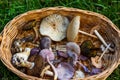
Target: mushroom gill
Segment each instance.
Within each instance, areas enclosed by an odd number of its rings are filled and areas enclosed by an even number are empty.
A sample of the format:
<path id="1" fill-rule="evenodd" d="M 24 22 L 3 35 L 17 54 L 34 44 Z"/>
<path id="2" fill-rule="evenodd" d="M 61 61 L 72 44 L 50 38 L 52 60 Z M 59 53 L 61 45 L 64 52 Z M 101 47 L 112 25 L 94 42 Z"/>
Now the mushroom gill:
<path id="1" fill-rule="evenodd" d="M 43 17 L 42 23 L 41 21 L 39 32 L 40 30 L 41 35 L 45 35 L 50 37 L 53 41 L 60 41 L 66 37 L 66 32 L 69 22 L 69 20 L 67 19 L 68 18 L 59 14 L 53 14 L 48 16 L 44 18 Z"/>

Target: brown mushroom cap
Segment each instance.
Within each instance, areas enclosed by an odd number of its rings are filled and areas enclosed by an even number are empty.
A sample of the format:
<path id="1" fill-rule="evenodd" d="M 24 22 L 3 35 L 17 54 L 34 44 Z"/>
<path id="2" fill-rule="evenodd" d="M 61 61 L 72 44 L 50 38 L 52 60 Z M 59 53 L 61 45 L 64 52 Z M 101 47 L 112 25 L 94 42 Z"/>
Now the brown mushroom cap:
<path id="1" fill-rule="evenodd" d="M 68 21 L 67 17 L 63 16 L 59 14 L 54 14 L 50 15 L 43 19 L 40 25 L 40 31 L 41 35 L 45 35 L 50 37 L 53 41 L 60 41 L 66 37 L 66 31 L 69 23 L 69 19 Z"/>
<path id="2" fill-rule="evenodd" d="M 67 32 L 67 40 L 70 41 L 75 41 L 76 38 L 79 31 L 80 21 L 80 16 L 77 16 L 73 18 L 68 27 Z"/>

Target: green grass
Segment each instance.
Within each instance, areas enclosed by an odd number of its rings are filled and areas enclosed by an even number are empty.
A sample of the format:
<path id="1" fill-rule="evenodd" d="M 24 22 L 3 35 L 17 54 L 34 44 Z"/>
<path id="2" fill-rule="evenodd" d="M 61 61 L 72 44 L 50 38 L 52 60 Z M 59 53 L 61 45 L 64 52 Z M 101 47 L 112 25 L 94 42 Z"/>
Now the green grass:
<path id="1" fill-rule="evenodd" d="M 28 11 L 30 10 L 39 9 L 45 7 L 62 6 L 68 7 L 72 7 L 81 9 L 88 10 L 92 11 L 97 12 L 106 16 L 116 25 L 120 28 L 120 0 L 0 0 L 0 31 L 2 31 L 4 27 L 7 23 L 8 22 L 16 16 L 23 13 Z M 0 80 L 2 79 L 3 80 L 20 80 L 20 78 L 18 77 L 6 68 L 2 62 L 0 60 Z M 120 80 L 120 66 L 106 79 L 109 80 Z"/>

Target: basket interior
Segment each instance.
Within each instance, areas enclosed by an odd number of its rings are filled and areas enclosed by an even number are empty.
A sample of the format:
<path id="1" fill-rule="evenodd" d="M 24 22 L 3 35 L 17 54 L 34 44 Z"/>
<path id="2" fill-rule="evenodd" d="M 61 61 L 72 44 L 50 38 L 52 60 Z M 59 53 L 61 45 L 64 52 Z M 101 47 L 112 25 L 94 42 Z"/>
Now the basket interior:
<path id="1" fill-rule="evenodd" d="M 107 63 L 106 66 L 105 72 L 104 72 L 98 75 L 97 75 L 100 79 L 101 76 L 105 76 L 109 74 L 110 73 L 106 74 L 104 73 L 107 72 L 111 71 L 111 72 L 115 69 L 111 69 L 111 70 L 109 69 L 114 67 L 114 63 L 116 65 L 120 57 L 119 52 L 120 48 L 119 43 L 120 45 L 119 37 L 119 33 L 111 26 L 114 26 L 110 23 L 104 20 L 104 16 L 98 15 L 97 15 L 94 13 L 89 12 L 85 11 L 80 11 L 73 9 L 75 10 L 68 10 L 60 9 L 62 10 L 52 9 L 48 9 L 44 10 L 45 9 L 41 10 L 37 10 L 28 12 L 24 14 L 18 16 L 11 21 L 10 24 L 6 25 L 5 30 L 4 28 L 3 39 L 1 44 L 1 48 L 2 58 L 3 62 L 7 65 L 6 66 L 14 72 L 18 74 L 20 74 L 21 77 L 26 76 L 28 78 L 30 78 L 30 76 L 28 76 L 23 73 L 22 73 L 13 67 L 11 63 L 11 59 L 12 55 L 11 50 L 13 40 L 23 32 L 22 30 L 25 24 L 31 21 L 40 21 L 45 17 L 51 14 L 55 14 L 54 13 L 63 15 L 67 17 L 71 21 L 73 17 L 79 15 L 81 17 L 80 24 L 80 30 L 93 34 L 94 34 L 93 30 L 97 29 L 98 31 L 102 36 L 105 40 L 105 41 L 109 43 L 111 42 L 115 44 L 115 52 L 112 54 L 105 54 L 103 58 L 104 58 Z M 93 44 L 97 47 L 100 47 L 101 42 L 97 39 L 92 38 L 79 33 L 78 35 L 78 39 L 77 37 L 76 41 L 79 45 L 80 44 L 84 41 L 86 40 L 90 40 L 96 43 Z M 65 39 L 64 41 L 59 44 L 62 44 L 66 43 L 66 40 Z M 96 75 L 95 76 L 92 77 L 96 77 Z M 55 42 L 54 44 L 56 44 Z"/>

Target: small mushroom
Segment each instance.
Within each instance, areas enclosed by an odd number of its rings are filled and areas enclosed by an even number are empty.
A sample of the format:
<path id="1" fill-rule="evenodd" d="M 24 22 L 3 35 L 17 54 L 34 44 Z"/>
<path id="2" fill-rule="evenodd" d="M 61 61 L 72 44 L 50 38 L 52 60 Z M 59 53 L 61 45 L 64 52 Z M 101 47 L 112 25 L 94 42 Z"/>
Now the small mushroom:
<path id="1" fill-rule="evenodd" d="M 13 46 L 15 46 L 15 48 L 16 48 L 21 52 L 22 52 L 26 49 L 25 48 L 29 46 L 29 48 L 38 47 L 38 45 L 36 44 L 31 43 L 30 39 L 29 41 L 30 37 L 31 36 L 27 37 L 23 37 L 22 39 L 18 39 L 14 41 Z"/>
<path id="2" fill-rule="evenodd" d="M 93 35 L 83 31 L 79 30 L 80 24 L 80 16 L 75 16 L 77 17 L 74 17 L 72 21 L 70 23 L 67 30 L 67 37 L 68 41 L 75 41 L 77 37 L 77 34 L 80 33 L 85 35 L 88 36 L 95 38 L 97 38 L 97 37 Z"/>
<path id="3" fill-rule="evenodd" d="M 68 56 L 73 59 L 72 60 L 73 65 L 76 65 L 76 61 L 78 60 L 78 55 L 80 55 L 80 48 L 77 44 L 73 42 L 70 42 L 66 44 L 67 52 Z M 71 61 L 70 60 L 70 62 L 71 62 Z"/>
<path id="4" fill-rule="evenodd" d="M 68 42 L 66 45 L 66 49 L 76 53 L 77 55 L 81 55 L 80 54 L 81 51 L 79 46 L 74 42 Z"/>
<path id="5" fill-rule="evenodd" d="M 32 69 L 34 65 L 34 63 L 33 62 L 29 62 L 27 61 L 30 54 L 30 50 L 32 50 L 30 48 L 26 48 L 24 52 L 17 53 L 13 55 L 12 59 L 12 63 L 16 66 L 21 67 L 26 67 L 30 69 Z"/>
<path id="6" fill-rule="evenodd" d="M 100 46 L 101 51 L 103 52 L 106 48 L 103 44 Z M 109 50 L 107 50 L 106 53 L 109 53 Z"/>
<path id="7" fill-rule="evenodd" d="M 110 48 L 111 44 L 109 44 L 105 50 L 104 50 L 102 54 L 98 60 L 98 62 L 101 61 L 101 60 L 103 56 L 108 50 Z"/>
<path id="8" fill-rule="evenodd" d="M 47 65 L 42 71 L 40 75 L 42 77 L 43 77 L 45 73 L 49 68 L 50 70 L 50 65 Z"/>
<path id="9" fill-rule="evenodd" d="M 83 56 L 90 57 L 95 57 L 97 54 L 97 50 L 100 48 L 94 48 L 94 47 L 93 43 L 89 40 L 85 40 L 81 45 L 80 47 L 81 49 L 81 53 Z"/>
<path id="10" fill-rule="evenodd" d="M 90 73 L 90 70 L 84 65 L 80 62 L 77 62 L 84 70 L 86 73 Z"/>
<path id="11" fill-rule="evenodd" d="M 47 56 L 47 61 L 50 65 L 52 68 L 54 72 L 54 80 L 57 80 L 58 74 L 55 67 L 50 61 L 49 59 L 50 59 L 48 55 Z"/>
<path id="12" fill-rule="evenodd" d="M 78 55 L 76 53 L 69 50 L 67 52 L 69 58 L 67 59 L 70 61 L 67 61 L 71 63 L 70 64 L 74 66 L 74 64 L 75 66 L 78 60 Z"/>
<path id="13" fill-rule="evenodd" d="M 48 49 L 45 49 L 41 50 L 42 51 L 38 54 L 40 55 L 44 58 L 43 59 L 49 63 L 53 70 L 55 75 L 54 78 L 54 80 L 57 80 L 57 75 L 58 75 L 56 71 L 55 67 L 50 61 L 55 59 L 55 57 L 53 53 Z"/>
<path id="14" fill-rule="evenodd" d="M 33 76 L 40 77 L 40 73 L 43 69 L 45 65 L 45 61 L 44 61 L 43 57 L 38 54 L 34 54 L 30 56 L 28 60 L 29 61 L 31 61 L 35 63 L 35 66 L 31 69 L 26 69 L 26 73 L 29 75 Z"/>
<path id="15" fill-rule="evenodd" d="M 75 71 L 75 73 L 74 77 L 77 78 L 85 78 L 85 74 L 80 70 L 76 70 L 78 71 Z"/>
<path id="16" fill-rule="evenodd" d="M 91 61 L 93 65 L 97 68 L 102 68 L 102 60 L 97 60 L 101 57 L 97 56 L 95 57 L 91 57 Z"/>
<path id="17" fill-rule="evenodd" d="M 94 30 L 94 32 L 96 35 L 105 46 L 106 48 L 108 45 L 106 41 L 105 43 L 105 41 L 102 36 L 101 36 L 97 30 Z M 114 49 L 110 47 L 109 46 L 109 50 L 113 52 L 114 52 Z"/>
<path id="18" fill-rule="evenodd" d="M 25 67 L 29 69 L 32 69 L 34 67 L 35 63 L 33 62 L 26 61 L 22 60 L 24 61 L 21 60 L 20 62 L 20 66 L 18 63 L 19 66 L 17 67 Z"/>
<path id="19" fill-rule="evenodd" d="M 81 55 L 79 56 L 79 60 L 86 61 L 84 60 L 88 60 L 88 57 Z"/>
<path id="20" fill-rule="evenodd" d="M 48 37 L 43 37 L 42 39 L 41 37 L 40 44 L 40 48 L 43 49 L 50 49 L 51 45 L 51 39 Z"/>
<path id="21" fill-rule="evenodd" d="M 53 72 L 48 70 L 46 70 L 45 73 L 45 75 L 52 76 L 53 76 Z"/>
<path id="22" fill-rule="evenodd" d="M 92 67 L 92 69 L 90 73 L 90 75 L 95 75 L 101 73 L 103 71 L 99 68 L 96 68 Z"/>
<path id="23" fill-rule="evenodd" d="M 59 64 L 56 69 L 58 74 L 58 79 L 61 80 L 69 80 L 73 77 L 75 70 L 70 64 L 63 62 Z"/>
<path id="24" fill-rule="evenodd" d="M 62 51 L 57 50 L 58 57 L 59 56 L 64 58 L 68 58 L 68 55 Z"/>
<path id="25" fill-rule="evenodd" d="M 46 61 L 48 55 L 49 59 L 50 60 L 54 60 L 55 58 L 54 53 L 53 55 L 53 51 L 52 53 L 49 49 L 44 49 L 40 51 L 39 55 L 41 55 L 45 60 Z"/>
<path id="26" fill-rule="evenodd" d="M 30 52 L 30 55 L 39 54 L 39 53 L 41 49 L 38 47 L 34 47 L 36 48 L 32 48 Z"/>
<path id="27" fill-rule="evenodd" d="M 53 41 L 60 41 L 66 37 L 66 31 L 69 23 L 69 19 L 68 21 L 67 17 L 63 16 L 59 14 L 53 14 L 51 15 L 50 15 L 45 18 L 43 18 L 42 23 L 41 21 L 39 32 L 40 30 L 41 35 L 45 35 L 50 37 Z"/>

